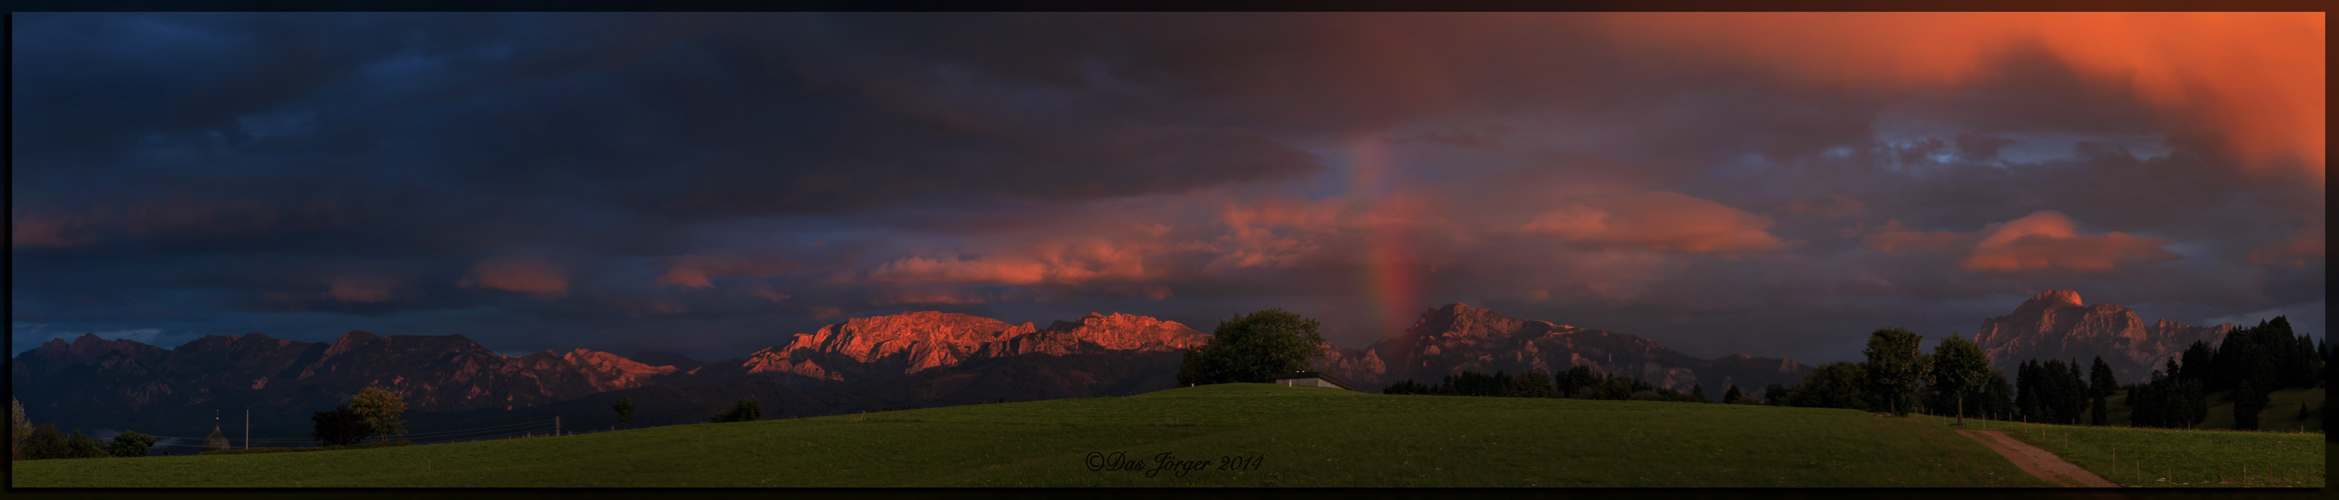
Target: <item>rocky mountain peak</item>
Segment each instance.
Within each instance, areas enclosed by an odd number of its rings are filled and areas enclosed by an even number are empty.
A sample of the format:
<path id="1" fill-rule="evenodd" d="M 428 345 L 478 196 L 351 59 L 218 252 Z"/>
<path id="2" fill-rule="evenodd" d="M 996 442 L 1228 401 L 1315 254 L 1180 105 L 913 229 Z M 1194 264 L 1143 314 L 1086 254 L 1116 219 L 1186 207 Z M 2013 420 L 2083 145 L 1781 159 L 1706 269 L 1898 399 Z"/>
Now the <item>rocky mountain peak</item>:
<path id="1" fill-rule="evenodd" d="M 2147 323 L 2127 307 L 2106 303 L 2084 306 L 2076 290 L 2047 290 L 2023 302 L 2008 315 L 1985 319 L 1972 338 L 1992 360 L 1992 366 L 2011 374 L 2022 360 L 2075 359 L 2085 363 L 2101 355 L 2122 383 L 2137 381 L 2162 362 L 2196 341 L 2216 342 L 2232 325 L 2198 327 L 2167 319 Z"/>
<path id="2" fill-rule="evenodd" d="M 2062 290 L 2058 289 L 2040 292 L 2024 302 L 2018 309 L 2045 309 L 2064 305 L 2085 307 L 2085 304 L 2078 293 L 2073 290 Z"/>

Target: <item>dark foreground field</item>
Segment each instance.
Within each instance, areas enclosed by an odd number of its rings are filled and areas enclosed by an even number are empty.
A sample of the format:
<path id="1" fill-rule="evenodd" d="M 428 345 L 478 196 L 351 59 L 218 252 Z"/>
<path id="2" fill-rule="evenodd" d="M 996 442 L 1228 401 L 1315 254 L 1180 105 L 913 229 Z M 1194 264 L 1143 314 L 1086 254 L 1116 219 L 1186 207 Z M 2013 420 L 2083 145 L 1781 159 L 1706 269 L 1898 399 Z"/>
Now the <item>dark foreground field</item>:
<path id="1" fill-rule="evenodd" d="M 1860 411 L 1660 402 L 1373 395 L 1327 389 L 1238 384 L 1179 389 L 1129 397 L 965 406 L 863 415 L 665 427 L 585 435 L 343 451 L 243 455 L 25 461 L 12 464 L 14 487 L 169 487 L 202 486 L 326 487 L 1185 486 L 1532 486 L 1577 487 L 1699 486 L 2050 487 L 1937 421 L 1881 417 Z M 2316 467 L 2320 467 L 2320 436 L 2265 434 L 2283 439 L 2314 439 Z"/>

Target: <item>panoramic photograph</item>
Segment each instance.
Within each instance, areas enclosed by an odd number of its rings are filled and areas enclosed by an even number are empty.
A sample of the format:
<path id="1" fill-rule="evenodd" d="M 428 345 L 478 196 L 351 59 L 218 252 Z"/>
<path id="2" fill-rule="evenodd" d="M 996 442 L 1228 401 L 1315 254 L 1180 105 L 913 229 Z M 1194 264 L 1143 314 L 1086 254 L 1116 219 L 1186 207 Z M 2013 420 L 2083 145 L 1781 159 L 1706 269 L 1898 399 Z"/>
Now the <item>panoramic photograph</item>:
<path id="1" fill-rule="evenodd" d="M 97 488 L 888 488 L 892 487 L 1851 488 L 2274 488 L 2312 495 L 2328 482 L 2325 13 L 280 13 L 14 12 L 10 18 L 10 491 Z"/>

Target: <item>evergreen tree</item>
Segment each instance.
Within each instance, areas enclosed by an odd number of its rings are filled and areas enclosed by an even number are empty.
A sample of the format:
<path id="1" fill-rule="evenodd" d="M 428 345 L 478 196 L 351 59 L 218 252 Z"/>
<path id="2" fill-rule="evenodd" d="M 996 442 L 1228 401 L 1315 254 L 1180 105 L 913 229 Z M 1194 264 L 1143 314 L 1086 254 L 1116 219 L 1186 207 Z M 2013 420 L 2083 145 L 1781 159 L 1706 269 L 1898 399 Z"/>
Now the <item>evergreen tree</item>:
<path id="1" fill-rule="evenodd" d="M 2166 370 L 2168 375 L 2181 381 L 2185 380 L 2206 382 L 2211 373 L 2212 361 L 2212 349 L 2206 341 L 2195 341 L 2181 355 L 2181 366 L 2177 360 L 2169 360 Z"/>
<path id="2" fill-rule="evenodd" d="M 2234 428 L 2238 430 L 2259 430 L 2261 415 L 2265 410 L 2268 403 L 2268 394 L 2253 381 L 2246 378 L 2240 381 L 2233 393 L 2235 417 Z"/>
<path id="3" fill-rule="evenodd" d="M 2100 426 L 2108 425 L 2109 422 L 2107 397 L 2099 395 L 2091 398 L 2091 425 Z"/>
<path id="4" fill-rule="evenodd" d="M 1788 402 L 1789 397 L 1787 388 L 1777 383 L 1770 383 L 1765 388 L 1763 392 L 1763 402 L 1768 405 L 1775 406 L 1786 406 Z"/>
<path id="5" fill-rule="evenodd" d="M 2085 381 L 2085 375 L 2077 361 L 2073 359 L 2063 366 L 2062 377 L 2058 388 L 2062 399 L 2065 413 L 2063 422 L 2067 424 L 2079 424 L 2085 421 L 2091 392 Z"/>
<path id="6" fill-rule="evenodd" d="M 1382 394 L 1435 394 L 1430 388 L 1410 379 L 1406 379 L 1390 385 L 1384 388 Z"/>
<path id="7" fill-rule="evenodd" d="M 1993 368 L 1989 370 L 1989 378 L 1983 393 L 1983 405 L 1979 410 L 1982 414 L 1994 419 L 2005 420 L 2013 419 L 2015 410 L 2014 399 L 2014 388 L 2002 371 Z"/>
<path id="8" fill-rule="evenodd" d="M 1691 394 L 1698 402 L 1710 402 L 1703 393 L 1702 388 L 1702 384 L 1693 385 L 1693 390 Z"/>
<path id="9" fill-rule="evenodd" d="M 1560 397 L 1584 397 L 1588 395 L 1590 390 L 1600 385 L 1603 377 L 1588 366 L 1577 365 L 1571 367 L 1565 371 L 1555 375 L 1555 388 L 1560 393 Z"/>
<path id="10" fill-rule="evenodd" d="M 635 406 L 629 396 L 616 401 L 612 408 L 617 413 L 621 427 L 629 428 L 633 425 L 635 409 Z"/>
<path id="11" fill-rule="evenodd" d="M 1738 387 L 1733 384 L 1729 384 L 1725 392 L 1722 402 L 1726 404 L 1735 403 L 1743 396 Z"/>
<path id="12" fill-rule="evenodd" d="M 2032 421 L 2043 421 L 2039 399 L 2039 379 L 2036 359 L 2019 362 L 2014 385 L 2016 390 L 2015 403 L 2021 420 Z"/>
<path id="13" fill-rule="evenodd" d="M 2115 372 L 2100 356 L 2096 356 L 2093 361 L 2090 376 L 2090 387 L 2094 396 L 2101 397 L 2107 397 L 2118 392 L 2118 385 Z"/>
<path id="14" fill-rule="evenodd" d="M 1512 384 L 1509 392 L 1514 397 L 1546 398 L 1557 397 L 1557 391 L 1552 382 L 1552 377 L 1540 370 L 1531 370 L 1513 377 Z"/>

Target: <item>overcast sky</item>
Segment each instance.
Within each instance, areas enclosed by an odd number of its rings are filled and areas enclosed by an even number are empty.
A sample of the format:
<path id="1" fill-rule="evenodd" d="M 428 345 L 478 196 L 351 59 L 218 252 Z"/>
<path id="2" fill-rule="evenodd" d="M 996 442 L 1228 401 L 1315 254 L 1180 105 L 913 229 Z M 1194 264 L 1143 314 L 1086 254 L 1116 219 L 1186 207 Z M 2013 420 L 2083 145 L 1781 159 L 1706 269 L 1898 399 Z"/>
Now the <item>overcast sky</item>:
<path id="1" fill-rule="evenodd" d="M 1357 347 L 1407 327 L 1426 309 L 1457 301 L 1519 317 L 1638 335 L 1703 358 L 1738 353 L 1820 362 L 1856 357 L 1869 330 L 1902 325 L 1934 339 L 1973 329 L 2045 288 L 2135 308 L 2146 321 L 2251 322 L 2281 314 L 2317 337 L 2326 329 L 2324 16 L 2279 14 L 1385 14 L 30 14 L 12 17 L 11 354 L 83 332 L 171 347 L 201 336 L 250 333 L 321 342 L 358 328 L 392 336 L 462 334 L 500 352 L 670 350 L 714 362 L 851 318 L 918 310 L 963 312 L 1041 326 L 1094 311 L 1160 316 L 1206 331 L 1232 314 L 1276 306 L 1323 320 L 1331 341 Z"/>

